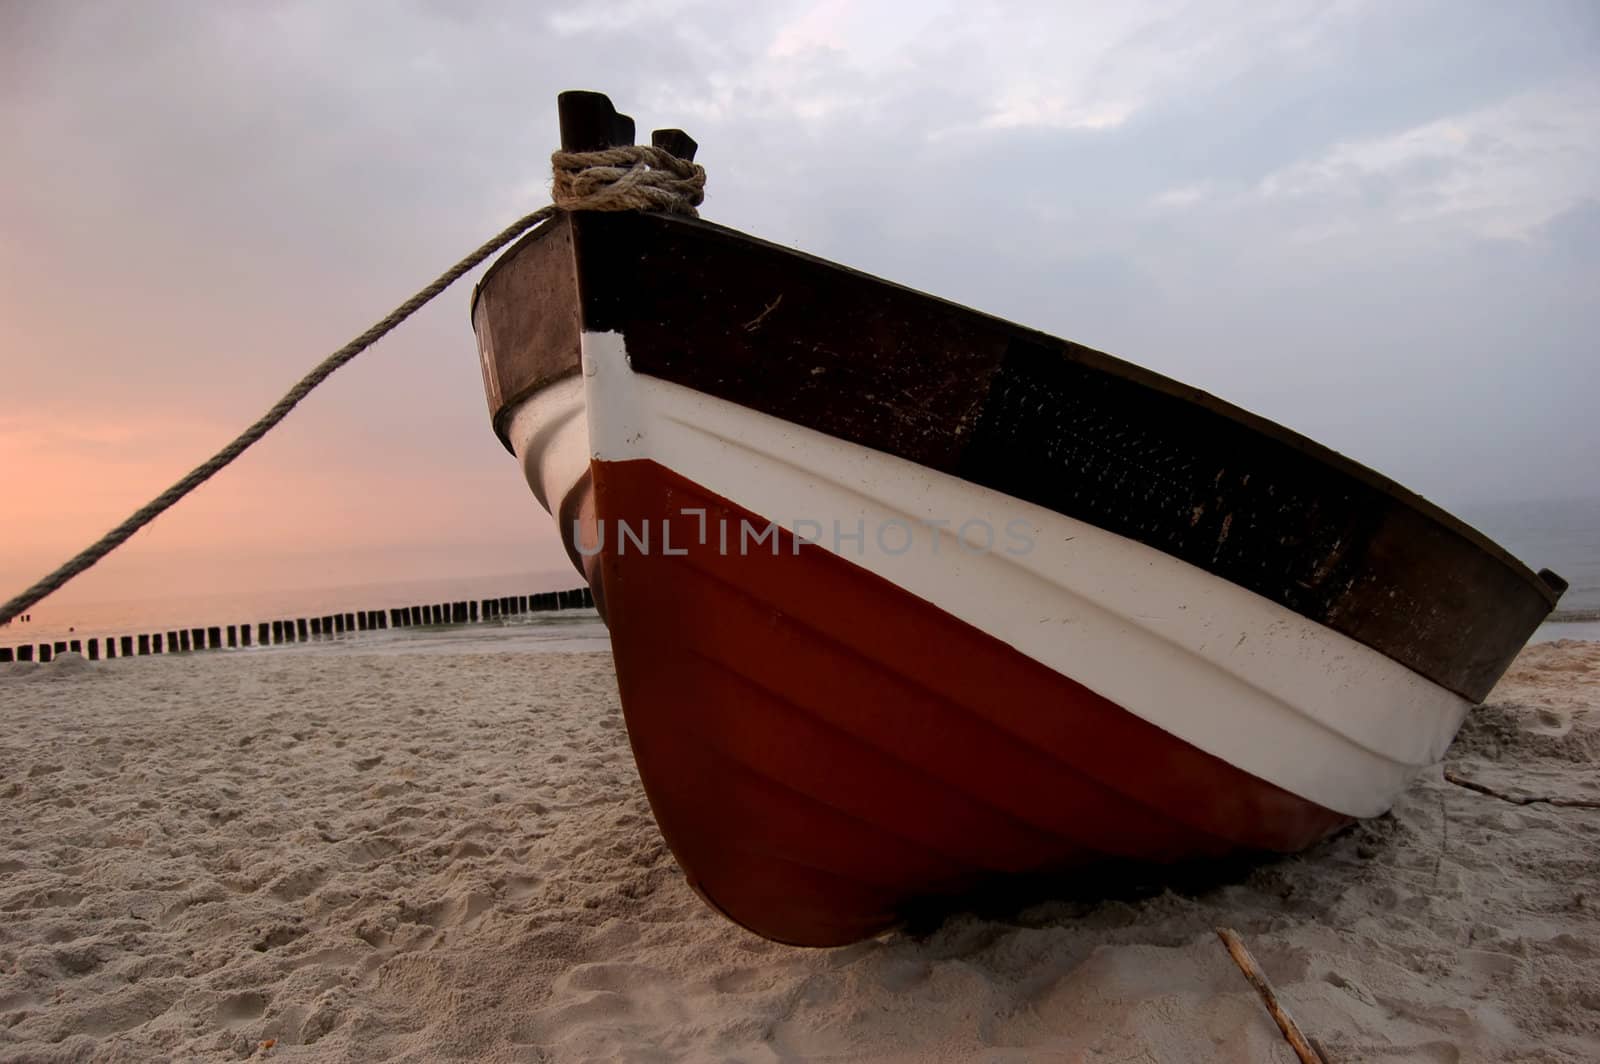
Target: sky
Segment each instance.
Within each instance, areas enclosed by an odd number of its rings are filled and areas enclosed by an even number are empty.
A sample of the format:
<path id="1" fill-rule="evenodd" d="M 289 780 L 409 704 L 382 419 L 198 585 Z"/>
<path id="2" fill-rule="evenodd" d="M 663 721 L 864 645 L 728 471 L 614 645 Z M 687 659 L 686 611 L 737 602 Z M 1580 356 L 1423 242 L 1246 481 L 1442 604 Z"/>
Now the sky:
<path id="1" fill-rule="evenodd" d="M 0 598 L 22 589 L 209 456 L 310 367 L 507 222 L 547 201 L 558 91 L 600 89 L 647 129 L 677 125 L 696 137 L 709 176 L 703 217 L 1120 355 L 1291 426 L 1447 505 L 1600 494 L 1600 7 L 1590 1 L 997 3 L 715 2 L 54 3 L 0 0 Z M 562 569 L 553 529 L 489 427 L 468 313 L 469 279 L 332 378 L 263 442 L 57 597 L 87 601 Z"/>

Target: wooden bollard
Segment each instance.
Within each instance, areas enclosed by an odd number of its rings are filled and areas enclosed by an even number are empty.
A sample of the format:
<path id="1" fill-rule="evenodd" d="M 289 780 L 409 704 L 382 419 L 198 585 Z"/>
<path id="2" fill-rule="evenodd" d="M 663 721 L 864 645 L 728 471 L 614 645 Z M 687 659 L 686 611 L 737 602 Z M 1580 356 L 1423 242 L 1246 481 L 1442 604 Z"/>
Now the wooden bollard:
<path id="1" fill-rule="evenodd" d="M 368 628 L 367 619 L 367 615 L 364 611 L 355 615 L 356 617 L 357 631 L 364 631 Z"/>
<path id="2" fill-rule="evenodd" d="M 303 618 L 298 618 L 295 623 L 296 633 L 299 641 L 307 641 L 309 638 L 309 627 L 307 619 Z"/>
<path id="3" fill-rule="evenodd" d="M 525 595 L 518 598 L 518 612 L 523 613 L 529 612 L 529 597 Z"/>
<path id="4" fill-rule="evenodd" d="M 476 599 L 468 603 L 469 621 L 475 623 L 479 620 L 479 604 Z"/>
<path id="5" fill-rule="evenodd" d="M 244 647 L 250 647 L 252 643 L 252 626 L 247 623 L 240 626 L 241 645 Z"/>
<path id="6" fill-rule="evenodd" d="M 356 621 L 354 613 L 345 613 L 343 617 L 345 624 L 345 632 L 356 632 Z"/>
<path id="7" fill-rule="evenodd" d="M 587 586 L 582 589 L 583 601 L 584 608 L 595 608 L 595 603 L 591 588 Z"/>
<path id="8" fill-rule="evenodd" d="M 236 648 L 238 645 L 238 625 L 229 625 L 227 628 L 227 644 L 228 648 Z"/>
<path id="9" fill-rule="evenodd" d="M 137 638 L 138 655 L 147 657 L 150 652 L 151 642 L 151 638 L 149 634 L 140 634 Z M 128 656 L 126 652 L 127 648 L 126 643 L 124 643 L 124 656 Z"/>
<path id="10" fill-rule="evenodd" d="M 10 647 L 0 647 L 0 664 L 8 664 L 13 662 L 14 658 L 14 650 Z"/>
<path id="11" fill-rule="evenodd" d="M 206 646 L 205 630 L 200 628 L 196 628 L 191 630 L 192 639 L 191 644 L 194 651 L 204 650 Z"/>
<path id="12" fill-rule="evenodd" d="M 178 650 L 182 652 L 191 652 L 190 635 L 189 630 L 179 630 L 178 635 Z"/>
<path id="13" fill-rule="evenodd" d="M 17 648 L 17 660 L 21 662 L 32 662 L 34 659 L 34 647 L 31 645 L 26 645 Z"/>
<path id="14" fill-rule="evenodd" d="M 96 638 L 92 638 L 87 641 L 86 650 L 86 655 L 89 661 L 99 661 L 99 640 Z"/>
<path id="15" fill-rule="evenodd" d="M 38 648 L 40 663 L 49 663 L 53 657 L 53 650 L 51 644 L 41 643 Z"/>
<path id="16" fill-rule="evenodd" d="M 117 641 L 115 637 L 106 637 L 105 641 L 104 656 L 105 660 L 111 660 L 119 656 L 117 653 Z"/>
<path id="17" fill-rule="evenodd" d="M 412 625 L 419 625 L 424 623 L 421 608 L 422 607 L 414 605 L 410 607 L 410 616 Z"/>
<path id="18" fill-rule="evenodd" d="M 311 634 L 314 636 L 319 636 L 323 634 L 322 618 L 312 618 L 310 622 L 311 628 Z"/>
<path id="19" fill-rule="evenodd" d="M 81 640 L 74 639 L 69 642 L 68 649 L 73 653 L 82 655 L 83 649 Z"/>
<path id="20" fill-rule="evenodd" d="M 220 626 L 212 626 L 207 628 L 207 642 L 209 649 L 220 649 L 222 645 L 221 629 Z"/>
<path id="21" fill-rule="evenodd" d="M 277 644 L 283 642 L 283 622 L 279 620 L 271 622 L 272 643 Z"/>
<path id="22" fill-rule="evenodd" d="M 333 615 L 332 619 L 334 627 L 334 632 L 342 635 L 345 630 L 344 616 L 342 614 L 338 615 Z"/>

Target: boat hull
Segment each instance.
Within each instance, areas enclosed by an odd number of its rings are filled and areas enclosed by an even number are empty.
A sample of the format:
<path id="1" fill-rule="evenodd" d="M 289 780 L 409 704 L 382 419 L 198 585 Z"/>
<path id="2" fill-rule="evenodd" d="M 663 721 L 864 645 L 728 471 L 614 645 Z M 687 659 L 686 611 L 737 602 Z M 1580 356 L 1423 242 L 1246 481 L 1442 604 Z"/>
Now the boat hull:
<path id="1" fill-rule="evenodd" d="M 633 371 L 622 336 L 583 336 L 583 371 L 538 391 L 514 411 L 508 430 L 531 487 L 553 514 L 609 625 L 628 730 L 640 774 L 662 832 L 697 891 L 732 920 L 771 939 L 803 945 L 839 945 L 886 929 L 930 899 L 964 894 L 992 880 L 1072 869 L 1103 860 L 1171 861 L 1300 849 L 1354 817 L 1381 813 L 1417 771 L 1443 753 L 1468 703 L 1372 650 L 1166 554 L 988 490 Z M 973 524 L 1017 534 L 1016 543 L 965 543 L 958 534 Z M 795 534 L 848 525 L 844 539 Z"/>
<path id="2" fill-rule="evenodd" d="M 576 214 L 536 230 L 489 272 L 473 307 L 491 415 L 608 621 L 635 762 L 663 833 L 696 890 L 731 919 L 773 940 L 818 946 L 851 942 L 994 879 L 1067 871 L 1101 860 L 1170 861 L 1300 849 L 1352 819 L 1382 814 L 1417 773 L 1440 759 L 1464 717 L 1559 595 L 1559 578 L 1531 573 L 1473 531 L 1390 482 L 1279 427 L 1130 365 L 703 223 Z"/>

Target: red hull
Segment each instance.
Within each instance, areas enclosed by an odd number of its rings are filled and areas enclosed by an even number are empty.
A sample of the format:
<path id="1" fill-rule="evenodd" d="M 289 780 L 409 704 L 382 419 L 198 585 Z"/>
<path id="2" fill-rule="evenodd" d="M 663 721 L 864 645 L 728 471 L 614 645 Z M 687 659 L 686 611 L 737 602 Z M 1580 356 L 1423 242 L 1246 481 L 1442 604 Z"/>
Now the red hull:
<path id="1" fill-rule="evenodd" d="M 738 552 L 740 521 L 764 529 L 765 521 L 652 462 L 626 461 L 592 466 L 593 503 L 569 508 L 599 518 L 606 529 L 650 527 L 651 551 L 611 543 L 586 566 L 608 619 L 629 735 L 643 782 L 664 836 L 696 890 L 731 919 L 765 937 L 793 944 L 830 945 L 854 941 L 892 927 L 915 901 L 969 890 L 990 877 L 1046 871 L 1111 858 L 1166 861 L 1252 850 L 1293 851 L 1310 844 L 1348 819 L 1208 755 L 847 560 L 780 532 L 778 557 L 764 544 Z M 684 508 L 706 510 L 707 544 L 699 544 L 700 518 Z M 718 550 L 719 521 L 730 529 L 730 550 Z M 663 521 L 671 530 L 673 556 L 663 552 Z"/>

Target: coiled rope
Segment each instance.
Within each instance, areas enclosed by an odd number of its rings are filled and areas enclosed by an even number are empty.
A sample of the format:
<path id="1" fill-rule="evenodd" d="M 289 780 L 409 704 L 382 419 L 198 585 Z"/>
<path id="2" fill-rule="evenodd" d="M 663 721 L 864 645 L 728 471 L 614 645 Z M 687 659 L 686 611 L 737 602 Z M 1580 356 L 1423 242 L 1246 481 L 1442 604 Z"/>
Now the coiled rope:
<path id="1" fill-rule="evenodd" d="M 592 152 L 557 152 L 552 155 L 552 203 L 521 218 L 495 235 L 369 328 L 320 362 L 253 424 L 206 461 L 77 555 L 0 607 L 0 624 L 11 620 L 89 568 L 230 463 L 282 421 L 295 406 L 340 367 L 351 361 L 471 270 L 526 231 L 560 211 L 656 211 L 694 217 L 704 196 L 705 168 L 649 145 L 610 148 Z"/>

